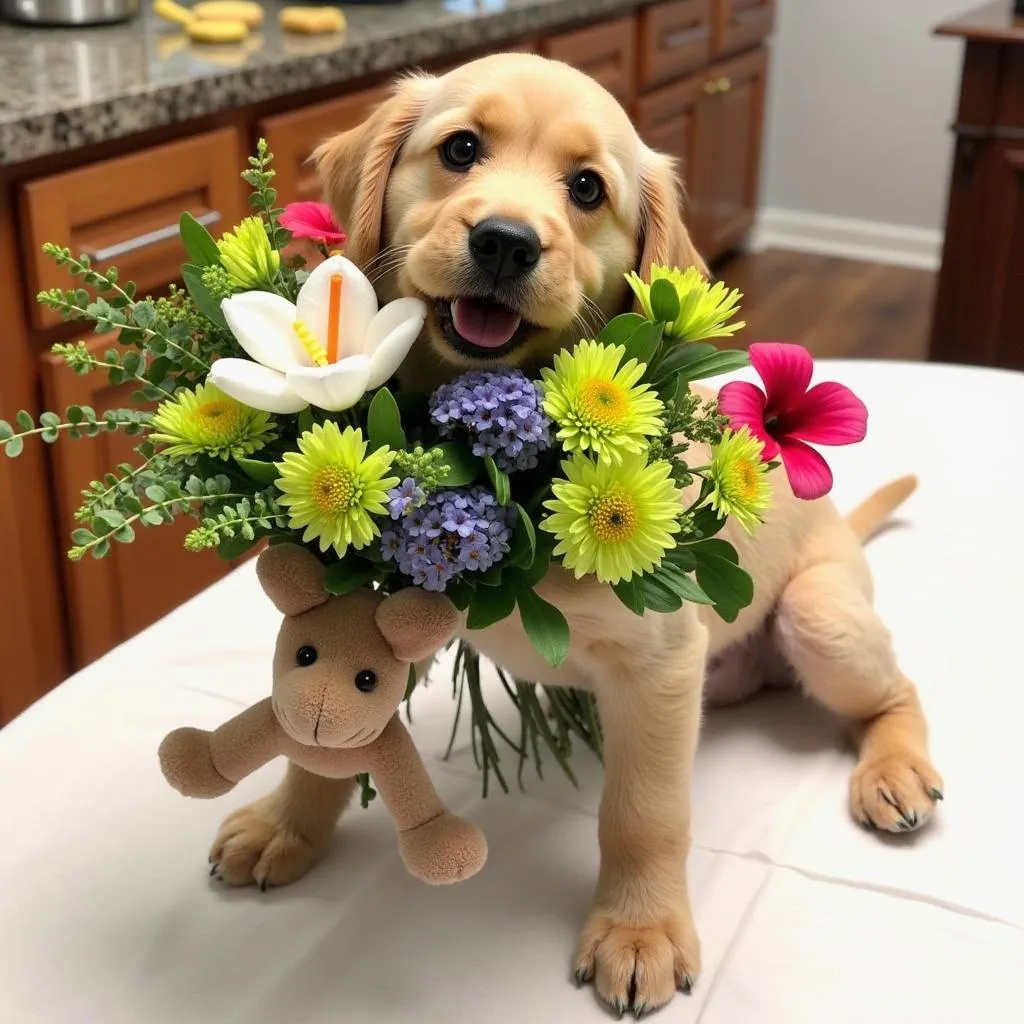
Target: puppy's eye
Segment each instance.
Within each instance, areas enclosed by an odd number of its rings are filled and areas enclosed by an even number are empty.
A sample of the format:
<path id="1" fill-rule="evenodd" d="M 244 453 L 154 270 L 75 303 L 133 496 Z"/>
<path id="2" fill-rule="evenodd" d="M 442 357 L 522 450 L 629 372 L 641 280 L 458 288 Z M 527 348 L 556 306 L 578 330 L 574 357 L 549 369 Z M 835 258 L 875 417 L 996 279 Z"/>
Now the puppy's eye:
<path id="1" fill-rule="evenodd" d="M 366 693 L 372 692 L 376 688 L 378 680 L 376 674 L 372 670 L 364 669 L 357 673 L 354 680 L 356 688 L 361 692 Z"/>
<path id="2" fill-rule="evenodd" d="M 472 132 L 464 131 L 452 135 L 441 144 L 439 152 L 444 165 L 453 171 L 466 171 L 479 159 L 480 151 L 480 142 Z"/>
<path id="3" fill-rule="evenodd" d="M 297 650 L 296 657 L 296 664 L 300 667 L 306 667 L 310 666 L 316 662 L 318 658 L 318 652 L 316 648 L 308 645 L 304 645 Z"/>
<path id="4" fill-rule="evenodd" d="M 605 193 L 603 183 L 598 174 L 591 170 L 585 170 L 577 173 L 569 181 L 568 186 L 571 198 L 579 206 L 584 209 L 594 209 L 603 201 Z"/>

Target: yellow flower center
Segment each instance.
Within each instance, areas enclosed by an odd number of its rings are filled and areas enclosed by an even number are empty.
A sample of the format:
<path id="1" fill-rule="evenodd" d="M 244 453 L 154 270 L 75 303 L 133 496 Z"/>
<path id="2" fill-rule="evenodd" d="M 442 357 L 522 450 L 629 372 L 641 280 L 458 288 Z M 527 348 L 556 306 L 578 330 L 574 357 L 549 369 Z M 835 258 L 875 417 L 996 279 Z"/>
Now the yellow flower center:
<path id="1" fill-rule="evenodd" d="M 292 325 L 295 334 L 315 366 L 322 367 L 329 365 L 329 361 L 325 349 L 316 339 L 305 323 L 297 320 Z"/>
<path id="2" fill-rule="evenodd" d="M 593 422 L 605 426 L 619 425 L 627 416 L 630 408 L 628 396 L 623 388 L 613 380 L 601 378 L 592 378 L 579 385 L 579 402 L 581 411 Z"/>
<path id="3" fill-rule="evenodd" d="M 760 488 L 760 476 L 758 468 L 752 460 L 740 457 L 732 466 L 728 481 L 728 489 L 732 498 L 745 502 L 753 501 L 758 495 Z"/>
<path id="4" fill-rule="evenodd" d="M 638 522 L 636 506 L 628 496 L 616 493 L 610 493 L 595 499 L 589 508 L 588 515 L 595 537 L 602 543 L 617 543 L 629 540 L 637 530 Z"/>
<path id="5" fill-rule="evenodd" d="M 311 491 L 311 500 L 323 516 L 338 516 L 348 511 L 359 500 L 358 488 L 353 474 L 348 470 L 332 466 L 328 466 L 319 470 L 313 477 Z"/>
<path id="6" fill-rule="evenodd" d="M 233 438 L 240 427 L 240 415 L 241 407 L 234 403 L 223 399 L 198 404 L 194 410 L 196 425 L 208 441 L 213 442 Z"/>

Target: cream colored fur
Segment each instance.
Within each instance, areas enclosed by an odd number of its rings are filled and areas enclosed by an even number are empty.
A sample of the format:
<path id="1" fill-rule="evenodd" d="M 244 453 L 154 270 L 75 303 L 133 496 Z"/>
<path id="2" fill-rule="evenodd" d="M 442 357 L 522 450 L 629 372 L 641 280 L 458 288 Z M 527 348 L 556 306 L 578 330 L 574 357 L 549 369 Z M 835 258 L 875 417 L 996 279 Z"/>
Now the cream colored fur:
<path id="1" fill-rule="evenodd" d="M 672 615 L 632 616 L 606 588 L 553 570 L 540 591 L 567 614 L 573 635 L 569 659 L 555 672 L 533 653 L 516 616 L 482 633 L 466 633 L 470 643 L 518 676 L 596 692 L 605 733 L 606 778 L 599 819 L 601 866 L 592 909 L 583 926 L 573 966 L 579 981 L 593 978 L 600 996 L 619 1011 L 631 1006 L 639 1015 L 692 986 L 701 965 L 685 876 L 690 837 L 690 779 L 701 714 L 701 690 L 707 659 L 765 628 L 809 695 L 852 722 L 861 753 L 851 781 L 850 804 L 856 820 L 893 832 L 919 827 L 932 814 L 942 783 L 928 758 L 925 721 L 913 686 L 896 663 L 888 633 L 872 608 L 872 584 L 860 543 L 911 492 L 913 481 L 897 481 L 871 499 L 846 522 L 828 500 L 806 503 L 795 500 L 781 471 L 773 474 L 776 506 L 752 538 L 730 526 L 725 532 L 756 581 L 755 602 L 731 625 L 693 604 Z M 527 218 L 542 235 L 552 256 L 524 301 L 539 328 L 513 360 L 530 367 L 576 336 L 591 309 L 609 316 L 627 303 L 622 274 L 655 261 L 683 266 L 699 262 L 680 215 L 671 162 L 643 146 L 617 102 L 591 80 L 564 66 L 521 54 L 478 60 L 441 79 L 417 78 L 404 82 L 365 126 L 326 142 L 317 155 L 329 195 L 352 236 L 351 253 L 371 268 L 382 291 L 435 296 L 451 288 L 465 251 L 465 230 L 480 211 Z M 213 849 L 227 882 L 245 885 L 256 871 L 270 872 L 277 882 L 300 876 L 323 851 L 351 784 L 329 785 L 292 766 L 277 792 L 229 817 Z M 434 148 L 444 128 L 496 118 L 515 129 L 493 137 L 493 161 L 462 182 L 450 181 L 438 168 Z M 599 168 L 615 189 L 604 209 L 586 218 L 567 207 L 562 189 L 569 148 L 580 161 Z M 443 377 L 468 364 L 448 351 L 431 323 L 410 367 L 420 385 Z"/>

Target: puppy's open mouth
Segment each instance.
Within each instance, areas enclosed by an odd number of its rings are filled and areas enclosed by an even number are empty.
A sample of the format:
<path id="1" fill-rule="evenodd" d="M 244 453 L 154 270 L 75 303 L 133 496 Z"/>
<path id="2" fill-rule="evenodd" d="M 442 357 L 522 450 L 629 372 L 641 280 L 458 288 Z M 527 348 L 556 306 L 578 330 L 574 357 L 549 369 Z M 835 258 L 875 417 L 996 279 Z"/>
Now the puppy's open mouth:
<path id="1" fill-rule="evenodd" d="M 499 358 L 515 348 L 526 336 L 533 326 L 514 311 L 491 299 L 461 297 L 452 300 L 436 299 L 434 310 L 440 332 L 449 345 L 465 356 L 478 359 Z"/>

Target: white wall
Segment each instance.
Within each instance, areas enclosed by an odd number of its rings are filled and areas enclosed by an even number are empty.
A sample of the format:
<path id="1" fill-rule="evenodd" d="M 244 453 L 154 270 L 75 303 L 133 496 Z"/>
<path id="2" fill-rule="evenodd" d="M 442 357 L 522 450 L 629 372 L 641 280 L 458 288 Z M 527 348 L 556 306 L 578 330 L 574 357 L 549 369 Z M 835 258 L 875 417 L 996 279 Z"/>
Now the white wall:
<path id="1" fill-rule="evenodd" d="M 776 31 L 773 40 L 761 199 L 764 212 L 758 242 L 773 244 L 784 235 L 806 235 L 807 248 L 890 248 L 899 262 L 934 263 L 944 220 L 952 139 L 948 129 L 956 108 L 963 43 L 933 36 L 934 25 L 975 5 L 977 0 L 779 0 Z"/>

